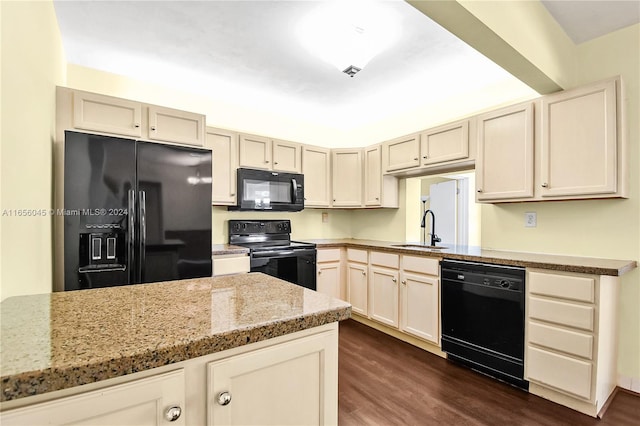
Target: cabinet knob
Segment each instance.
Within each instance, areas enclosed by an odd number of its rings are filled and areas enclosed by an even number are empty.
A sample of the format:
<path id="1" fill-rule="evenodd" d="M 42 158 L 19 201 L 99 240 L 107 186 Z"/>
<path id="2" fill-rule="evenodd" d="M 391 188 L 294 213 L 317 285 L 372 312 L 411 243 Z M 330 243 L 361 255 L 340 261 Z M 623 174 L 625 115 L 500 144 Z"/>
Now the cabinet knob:
<path id="1" fill-rule="evenodd" d="M 231 393 L 227 391 L 223 391 L 225 392 L 222 392 L 218 395 L 217 400 L 218 404 L 224 406 L 228 405 L 231 401 L 232 397 Z"/>
<path id="2" fill-rule="evenodd" d="M 366 275 L 366 272 L 364 271 L 362 271 L 362 275 Z"/>
<path id="3" fill-rule="evenodd" d="M 274 165 L 277 165 L 278 164 L 277 160 L 275 163 L 274 161 Z"/>
<path id="4" fill-rule="evenodd" d="M 232 193 L 230 194 L 232 197 L 236 195 L 235 193 Z"/>
<path id="5" fill-rule="evenodd" d="M 268 164 L 269 162 L 269 160 L 265 160 L 265 163 Z"/>
<path id="6" fill-rule="evenodd" d="M 548 188 L 548 183 L 542 183 L 541 187 L 542 186 L 544 188 Z"/>
<path id="7" fill-rule="evenodd" d="M 392 278 L 392 282 L 396 283 L 397 282 L 396 278 Z"/>
<path id="8" fill-rule="evenodd" d="M 421 158 L 425 159 L 428 159 L 428 155 L 426 155 Z"/>
<path id="9" fill-rule="evenodd" d="M 402 280 L 401 283 L 404 285 L 406 285 L 406 280 Z"/>
<path id="10" fill-rule="evenodd" d="M 333 202 L 336 202 L 336 199 L 333 199 Z"/>
<path id="11" fill-rule="evenodd" d="M 137 123 L 135 124 L 134 125 L 135 128 L 140 128 L 140 124 Z"/>
<path id="12" fill-rule="evenodd" d="M 414 161 L 418 161 L 419 159 L 420 158 L 416 157 L 415 156 Z"/>
<path id="13" fill-rule="evenodd" d="M 484 191 L 480 188 L 478 188 L 477 191 L 477 193 L 481 193 Z"/>
<path id="14" fill-rule="evenodd" d="M 318 271 L 318 275 L 321 275 L 322 271 Z"/>
<path id="15" fill-rule="evenodd" d="M 379 197 L 375 197 L 375 200 L 379 200 Z"/>
<path id="16" fill-rule="evenodd" d="M 172 422 L 177 420 L 181 415 L 182 410 L 181 407 L 177 406 L 172 406 L 165 411 L 165 417 L 167 421 Z"/>
<path id="17" fill-rule="evenodd" d="M 151 126 L 151 130 L 154 131 L 156 131 L 156 126 Z"/>

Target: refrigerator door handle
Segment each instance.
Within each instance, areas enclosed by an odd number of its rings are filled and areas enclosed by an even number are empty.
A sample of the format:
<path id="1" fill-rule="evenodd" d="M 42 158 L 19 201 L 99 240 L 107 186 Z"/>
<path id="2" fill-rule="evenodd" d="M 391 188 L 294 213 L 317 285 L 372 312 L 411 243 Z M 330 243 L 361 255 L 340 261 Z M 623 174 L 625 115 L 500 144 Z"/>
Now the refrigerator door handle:
<path id="1" fill-rule="evenodd" d="M 127 267 L 129 278 L 129 284 L 135 283 L 134 268 L 133 270 L 135 251 L 135 191 L 131 188 L 128 192 L 128 214 L 127 243 Z"/>
<path id="2" fill-rule="evenodd" d="M 139 263 L 139 283 L 143 283 L 145 274 L 145 266 L 146 232 L 146 195 L 145 191 L 139 191 L 139 212 L 140 230 L 139 257 L 138 255 Z"/>

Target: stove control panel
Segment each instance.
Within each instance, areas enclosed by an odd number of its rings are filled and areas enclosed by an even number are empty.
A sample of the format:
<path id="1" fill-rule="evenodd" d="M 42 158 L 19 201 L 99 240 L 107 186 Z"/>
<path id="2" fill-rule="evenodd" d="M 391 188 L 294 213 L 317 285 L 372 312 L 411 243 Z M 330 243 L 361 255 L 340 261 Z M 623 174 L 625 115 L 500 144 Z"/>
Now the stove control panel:
<path id="1" fill-rule="evenodd" d="M 229 220 L 229 235 L 256 234 L 287 234 L 291 233 L 291 227 L 290 220 Z"/>

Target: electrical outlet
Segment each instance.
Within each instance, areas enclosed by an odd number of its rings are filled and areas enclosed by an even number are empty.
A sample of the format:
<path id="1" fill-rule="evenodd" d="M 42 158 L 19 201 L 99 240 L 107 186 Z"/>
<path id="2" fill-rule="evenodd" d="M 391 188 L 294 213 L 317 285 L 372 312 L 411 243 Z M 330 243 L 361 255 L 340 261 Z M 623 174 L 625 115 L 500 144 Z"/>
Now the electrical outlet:
<path id="1" fill-rule="evenodd" d="M 328 212 L 323 212 L 322 215 L 322 223 L 328 223 L 329 221 L 329 219 Z"/>
<path id="2" fill-rule="evenodd" d="M 536 212 L 526 212 L 525 215 L 525 227 L 536 227 L 537 225 L 537 216 Z"/>

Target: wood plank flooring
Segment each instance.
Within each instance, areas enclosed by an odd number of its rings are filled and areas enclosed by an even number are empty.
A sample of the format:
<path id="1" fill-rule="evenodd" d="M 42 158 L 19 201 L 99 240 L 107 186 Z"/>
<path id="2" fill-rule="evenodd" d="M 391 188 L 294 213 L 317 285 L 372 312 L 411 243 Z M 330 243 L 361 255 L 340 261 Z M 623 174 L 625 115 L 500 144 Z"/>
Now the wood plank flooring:
<path id="1" fill-rule="evenodd" d="M 390 425 L 577 425 L 620 426 L 640 424 L 640 397 L 629 392 L 619 391 L 601 420 L 587 416 L 462 367 L 352 320 L 340 322 L 339 340 L 339 426 Z"/>

